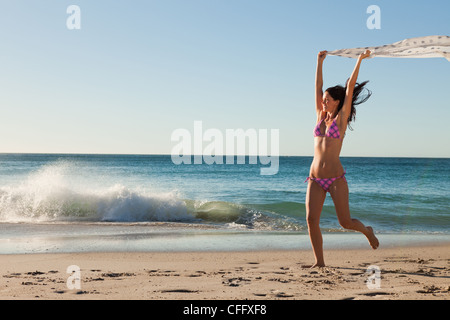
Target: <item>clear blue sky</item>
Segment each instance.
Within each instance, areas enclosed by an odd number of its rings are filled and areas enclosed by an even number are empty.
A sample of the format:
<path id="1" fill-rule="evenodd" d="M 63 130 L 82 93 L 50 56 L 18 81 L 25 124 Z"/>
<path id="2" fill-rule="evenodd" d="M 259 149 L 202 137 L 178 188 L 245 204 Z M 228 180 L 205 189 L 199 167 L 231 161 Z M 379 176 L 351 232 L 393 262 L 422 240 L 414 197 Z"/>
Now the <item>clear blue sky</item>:
<path id="1" fill-rule="evenodd" d="M 317 51 L 387 44 L 412 37 L 431 35 L 450 35 L 450 1 L 327 0 L 323 1 L 280 0 L 88 0 L 55 1 L 2 0 L 0 4 L 0 152 L 111 153 L 128 153 L 151 154 L 170 153 L 175 143 L 170 141 L 171 133 L 178 128 L 193 130 L 194 120 L 202 120 L 204 129 L 216 128 L 221 130 L 238 128 L 280 129 L 280 153 L 284 155 L 313 155 L 314 99 L 314 76 Z M 359 106 L 353 132 L 348 130 L 341 156 L 397 156 L 450 157 L 448 120 L 450 116 L 450 63 L 444 59 L 397 59 L 375 58 L 363 62 L 359 80 L 368 80 L 373 95 L 367 103 Z M 346 82 L 356 60 L 329 56 L 324 63 L 324 87 Z M 72 3 L 81 8 L 81 30 L 68 30 L 66 26 L 67 8 Z M 374 4 L 381 8 L 381 30 L 370 30 L 366 27 L 367 7 Z"/>

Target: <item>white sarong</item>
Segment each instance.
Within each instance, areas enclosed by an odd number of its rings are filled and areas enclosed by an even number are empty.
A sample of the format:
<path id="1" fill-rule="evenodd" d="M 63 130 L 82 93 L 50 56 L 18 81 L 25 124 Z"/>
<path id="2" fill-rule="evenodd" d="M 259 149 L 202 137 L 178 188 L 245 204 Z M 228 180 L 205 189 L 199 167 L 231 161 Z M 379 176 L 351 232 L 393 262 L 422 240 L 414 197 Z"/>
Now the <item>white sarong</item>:
<path id="1" fill-rule="evenodd" d="M 435 36 L 431 36 L 412 38 L 406 39 L 392 44 L 373 47 L 365 47 L 330 51 L 326 54 L 354 58 L 358 58 L 358 56 L 366 50 L 372 51 L 370 57 L 381 57 L 404 58 L 428 58 L 443 57 L 450 61 L 450 36 L 441 36 L 437 35 Z"/>

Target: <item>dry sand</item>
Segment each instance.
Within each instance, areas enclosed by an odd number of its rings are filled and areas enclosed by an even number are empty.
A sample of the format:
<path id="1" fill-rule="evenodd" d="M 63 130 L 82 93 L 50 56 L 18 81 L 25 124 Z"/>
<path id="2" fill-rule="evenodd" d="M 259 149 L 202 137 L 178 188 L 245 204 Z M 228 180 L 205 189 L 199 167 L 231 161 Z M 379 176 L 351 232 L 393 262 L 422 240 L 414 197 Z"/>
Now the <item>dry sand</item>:
<path id="1" fill-rule="evenodd" d="M 274 299 L 386 299 L 394 300 L 407 299 L 432 299 L 445 300 L 450 298 L 450 244 L 424 247 L 391 248 L 374 250 L 328 250 L 324 252 L 328 267 L 311 270 L 302 268 L 303 264 L 311 263 L 313 256 L 311 251 L 202 252 L 156 253 L 95 253 L 0 255 L 0 299 L 181 299 L 198 300 L 253 299 L 257 300 Z M 68 289 L 67 282 L 69 276 L 67 269 L 71 264 L 80 267 L 80 288 Z M 366 282 L 370 275 L 365 272 L 371 264 L 379 267 L 381 277 L 379 284 L 372 282 L 373 288 L 369 289 Z M 69 281 L 73 286 L 78 283 Z"/>

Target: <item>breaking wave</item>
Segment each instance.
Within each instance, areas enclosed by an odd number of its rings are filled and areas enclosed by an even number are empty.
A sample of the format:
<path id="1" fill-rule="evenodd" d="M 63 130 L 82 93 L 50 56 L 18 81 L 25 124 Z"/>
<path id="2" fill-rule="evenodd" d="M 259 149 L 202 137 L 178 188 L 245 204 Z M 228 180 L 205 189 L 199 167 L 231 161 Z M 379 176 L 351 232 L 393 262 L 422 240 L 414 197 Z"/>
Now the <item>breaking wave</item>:
<path id="1" fill-rule="evenodd" d="M 66 162 L 59 162 L 42 167 L 19 183 L 0 187 L 0 222 L 52 222 L 56 221 L 73 222 L 149 222 L 153 221 L 203 223 L 227 225 L 231 227 L 270 230 L 301 230 L 305 227 L 294 218 L 275 213 L 277 208 L 259 208 L 252 206 L 221 201 L 213 201 L 182 199 L 176 192 L 162 193 L 149 190 L 135 189 L 117 183 L 108 187 L 102 186 L 95 186 L 94 179 L 73 174 L 74 164 Z M 280 206 L 292 206 L 295 204 L 281 204 Z"/>

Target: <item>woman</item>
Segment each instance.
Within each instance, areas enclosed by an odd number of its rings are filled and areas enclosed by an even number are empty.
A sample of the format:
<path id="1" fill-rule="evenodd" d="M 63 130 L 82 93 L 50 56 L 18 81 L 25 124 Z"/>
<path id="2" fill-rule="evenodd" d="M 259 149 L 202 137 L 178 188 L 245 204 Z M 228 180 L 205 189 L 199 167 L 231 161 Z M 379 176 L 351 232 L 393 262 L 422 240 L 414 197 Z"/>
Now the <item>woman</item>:
<path id="1" fill-rule="evenodd" d="M 376 249 L 379 243 L 371 227 L 365 225 L 358 220 L 351 218 L 349 208 L 349 194 L 347 182 L 345 178 L 345 171 L 340 161 L 339 157 L 346 129 L 355 116 L 355 105 L 365 102 L 369 98 L 370 94 L 361 99 L 360 95 L 366 83 L 357 84 L 358 74 L 362 60 L 370 56 L 370 51 L 366 50 L 358 59 L 352 74 L 348 80 L 346 87 L 338 86 L 329 88 L 323 93 L 322 88 L 323 84 L 322 65 L 328 51 L 321 51 L 318 55 L 316 77 L 316 104 L 317 120 L 314 132 L 314 158 L 310 170 L 306 199 L 306 208 L 308 229 L 316 263 L 311 267 L 321 267 L 325 266 L 323 254 L 323 241 L 319 223 L 321 213 L 327 192 L 329 192 L 333 200 L 340 225 L 344 228 L 361 232 L 367 237 L 372 248 Z"/>

